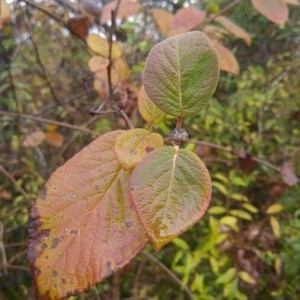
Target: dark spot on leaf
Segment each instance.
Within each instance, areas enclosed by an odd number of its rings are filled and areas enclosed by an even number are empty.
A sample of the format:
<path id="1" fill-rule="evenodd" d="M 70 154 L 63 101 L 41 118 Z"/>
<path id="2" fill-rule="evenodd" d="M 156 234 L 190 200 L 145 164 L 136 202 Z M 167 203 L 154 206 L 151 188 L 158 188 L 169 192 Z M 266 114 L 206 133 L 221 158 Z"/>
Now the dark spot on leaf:
<path id="1" fill-rule="evenodd" d="M 45 259 L 48 259 L 49 258 L 48 254 L 46 257 L 45 255 Z"/>
<path id="2" fill-rule="evenodd" d="M 50 235 L 50 230 L 48 229 L 40 230 L 39 228 L 41 224 L 39 212 L 37 207 L 35 205 L 30 212 L 29 227 L 28 231 L 29 235 L 28 255 L 28 259 L 31 265 L 32 264 L 33 264 L 36 259 L 40 256 L 47 247 L 45 243 L 40 246 L 44 239 Z"/>
<path id="3" fill-rule="evenodd" d="M 45 200 L 47 196 L 47 187 L 45 187 L 40 191 L 39 196 L 39 198 L 43 200 Z"/>
<path id="4" fill-rule="evenodd" d="M 34 269 L 32 269 L 34 277 L 36 278 L 41 274 L 41 270 L 39 268 L 35 267 L 32 268 Z"/>
<path id="5" fill-rule="evenodd" d="M 76 233 L 77 235 L 78 231 L 77 229 L 72 229 L 70 232 L 70 233 L 75 235 Z"/>
<path id="6" fill-rule="evenodd" d="M 145 148 L 146 153 L 147 152 L 148 153 L 152 151 L 154 149 L 152 147 L 148 146 Z"/>
<path id="7" fill-rule="evenodd" d="M 52 249 L 57 247 L 60 242 L 61 242 L 62 238 L 54 238 L 51 243 L 51 247 Z"/>
<path id="8" fill-rule="evenodd" d="M 57 277 L 58 276 L 58 272 L 54 270 L 53 272 L 52 270 L 52 277 Z"/>
<path id="9" fill-rule="evenodd" d="M 132 222 L 129 221 L 125 222 L 126 229 L 127 228 L 133 227 L 132 226 Z"/>
<path id="10" fill-rule="evenodd" d="M 67 282 L 65 278 L 62 278 L 61 282 L 64 284 L 67 284 Z"/>

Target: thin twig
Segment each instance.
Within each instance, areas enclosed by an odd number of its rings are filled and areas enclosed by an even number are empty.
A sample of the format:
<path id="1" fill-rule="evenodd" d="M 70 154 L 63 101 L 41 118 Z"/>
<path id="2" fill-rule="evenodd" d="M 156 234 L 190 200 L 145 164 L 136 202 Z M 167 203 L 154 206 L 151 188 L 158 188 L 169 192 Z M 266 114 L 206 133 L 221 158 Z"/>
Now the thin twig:
<path id="1" fill-rule="evenodd" d="M 0 219 L 0 250 L 2 253 L 2 263 L 3 265 L 7 265 L 7 260 L 6 253 L 3 241 L 3 236 L 4 228 L 3 224 Z M 5 268 L 4 271 L 5 275 L 7 275 L 7 268 Z"/>
<path id="2" fill-rule="evenodd" d="M 9 116 L 7 117 L 16 118 L 28 119 L 33 120 L 39 122 L 50 124 L 54 124 L 59 126 L 76 130 L 86 132 L 90 134 L 91 134 L 94 132 L 88 129 L 84 128 L 83 128 L 79 126 L 73 125 L 67 123 L 54 120 L 31 115 L 15 113 L 13 112 L 9 112 L 0 110 L 0 115 Z"/>
<path id="3" fill-rule="evenodd" d="M 140 252 L 154 263 L 156 264 L 163 270 L 185 291 L 189 298 L 189 299 L 193 300 L 195 299 L 192 293 L 188 288 L 187 286 L 183 284 L 179 278 L 169 269 L 157 259 L 152 255 L 144 251 Z"/>
<path id="4" fill-rule="evenodd" d="M 188 142 L 193 143 L 199 145 L 206 146 L 220 150 L 228 152 L 237 156 L 239 156 L 237 152 L 234 150 L 231 149 L 233 148 L 223 146 L 208 142 L 202 141 L 197 141 L 191 140 Z M 280 168 L 269 162 L 257 157 L 253 156 L 251 156 L 252 160 L 268 167 L 278 172 L 280 172 Z"/>
<path id="5" fill-rule="evenodd" d="M 31 272 L 30 268 L 22 266 L 15 265 L 5 264 L 6 265 L 2 264 L 0 266 L 0 270 L 5 269 L 3 270 L 8 269 L 20 270 L 22 271 Z"/>
<path id="6" fill-rule="evenodd" d="M 19 185 L 14 177 L 0 164 L 0 172 L 10 181 L 23 196 L 26 200 L 30 201 L 32 200 L 28 193 Z"/>

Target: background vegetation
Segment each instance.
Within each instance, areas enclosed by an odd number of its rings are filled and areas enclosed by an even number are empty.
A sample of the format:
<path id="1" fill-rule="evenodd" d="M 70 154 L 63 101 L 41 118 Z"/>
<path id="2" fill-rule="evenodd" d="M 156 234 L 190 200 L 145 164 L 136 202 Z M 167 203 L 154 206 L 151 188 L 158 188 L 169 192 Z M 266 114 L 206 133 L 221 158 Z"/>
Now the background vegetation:
<path id="1" fill-rule="evenodd" d="M 290 6 L 288 21 L 283 25 L 276 24 L 257 12 L 250 1 L 215 0 L 211 1 L 164 1 L 144 0 L 137 11 L 117 22 L 115 37 L 122 45 L 121 56 L 129 67 L 115 67 L 118 76 L 115 83 L 121 95 L 117 103 L 137 128 L 144 124 L 137 110 L 137 100 L 145 58 L 153 45 L 166 37 L 162 26 L 154 16 L 152 8 L 162 8 L 174 14 L 183 7 L 193 5 L 208 16 L 195 28 L 203 29 L 203 22 L 211 26 L 210 31 L 230 52 L 229 56 L 223 55 L 223 70 L 215 96 L 206 110 L 199 116 L 183 120 L 190 137 L 189 146 L 204 160 L 210 171 L 214 187 L 211 205 L 207 215 L 193 228 L 157 253 L 149 246 L 123 270 L 76 299 L 236 299 L 298 299 L 300 291 L 300 190 L 297 177 L 300 173 L 300 7 Z M 107 1 L 94 1 L 98 8 L 91 10 L 86 5 L 70 1 L 15 1 L 9 3 L 10 13 L 5 14 L 6 6 L 2 0 L 0 18 L 0 292 L 0 299 L 34 299 L 31 275 L 26 256 L 28 215 L 33 202 L 46 180 L 55 169 L 100 134 L 114 129 L 127 127 L 126 119 L 121 113 L 106 113 L 91 117 L 89 113 L 107 95 L 107 80 L 103 78 L 97 83 L 89 61 L 93 54 L 85 42 L 88 32 L 108 35 L 109 24 L 102 24 L 98 14 Z M 225 16 L 245 30 L 251 39 L 251 45 L 231 34 L 219 23 L 214 22 L 217 15 Z M 164 134 L 174 125 L 172 119 L 158 125 L 158 130 Z"/>

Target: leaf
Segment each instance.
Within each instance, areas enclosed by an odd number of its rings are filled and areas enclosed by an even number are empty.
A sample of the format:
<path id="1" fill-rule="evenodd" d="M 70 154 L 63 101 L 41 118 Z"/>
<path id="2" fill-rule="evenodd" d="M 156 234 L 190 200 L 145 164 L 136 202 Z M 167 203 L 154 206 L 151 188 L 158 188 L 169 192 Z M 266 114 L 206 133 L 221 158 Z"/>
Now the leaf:
<path id="1" fill-rule="evenodd" d="M 117 60 L 116 58 L 113 65 L 116 72 L 117 73 L 120 80 L 125 81 L 130 79 L 131 73 L 128 65 L 122 58 L 118 58 Z"/>
<path id="2" fill-rule="evenodd" d="M 166 114 L 159 109 L 149 98 L 145 92 L 144 87 L 142 86 L 139 93 L 138 98 L 138 109 L 141 115 L 146 122 L 147 122 L 152 126 L 160 123 L 165 119 L 166 115 Z"/>
<path id="3" fill-rule="evenodd" d="M 249 203 L 243 203 L 242 206 L 247 210 L 252 213 L 258 213 L 258 209 L 253 205 Z"/>
<path id="4" fill-rule="evenodd" d="M 289 13 L 287 4 L 281 0 L 251 0 L 252 4 L 257 11 L 266 17 L 273 22 L 279 24 L 284 24 L 288 19 L 288 15 Z"/>
<path id="5" fill-rule="evenodd" d="M 233 53 L 227 48 L 225 47 L 217 41 L 216 40 L 212 40 L 212 42 L 217 51 L 219 55 L 220 61 L 220 69 L 226 72 L 233 73 L 231 74 L 238 75 L 240 71 L 239 64 Z"/>
<path id="6" fill-rule="evenodd" d="M 205 12 L 201 11 L 198 10 L 192 7 L 185 7 L 187 8 L 183 8 L 179 9 L 173 17 L 170 25 L 170 29 L 168 33 L 169 36 L 184 33 L 193 29 L 202 22 L 205 18 Z"/>
<path id="7" fill-rule="evenodd" d="M 223 16 L 219 16 L 214 20 L 216 21 L 224 26 L 227 30 L 229 32 L 236 37 L 242 39 L 249 47 L 251 44 L 251 38 L 249 34 L 243 29 L 234 23 L 229 19 Z"/>
<path id="8" fill-rule="evenodd" d="M 1 0 L 0 3 L 0 28 L 1 30 L 3 26 L 11 20 L 11 16 L 9 7 L 5 0 Z"/>
<path id="9" fill-rule="evenodd" d="M 294 171 L 293 165 L 289 162 L 285 162 L 281 168 L 280 170 L 282 177 L 283 181 L 289 186 L 293 186 L 297 184 L 299 181 L 299 180 Z"/>
<path id="10" fill-rule="evenodd" d="M 219 221 L 221 225 L 222 224 L 225 225 L 237 232 L 239 231 L 239 228 L 237 224 L 238 220 L 236 217 L 232 216 L 226 216 L 222 217 Z"/>
<path id="11" fill-rule="evenodd" d="M 172 242 L 176 247 L 185 251 L 190 251 L 190 248 L 188 244 L 183 239 L 179 238 L 174 238 L 172 241 Z"/>
<path id="12" fill-rule="evenodd" d="M 211 195 L 211 182 L 209 173 L 204 164 L 195 154 L 185 149 L 179 149 L 178 147 L 166 146 L 151 152 L 138 163 L 132 173 L 130 193 L 133 202 L 141 222 L 156 250 L 158 250 L 163 246 L 197 222 L 204 214 L 209 204 Z"/>
<path id="13" fill-rule="evenodd" d="M 99 55 L 103 57 L 108 57 L 109 55 L 109 46 L 108 41 L 97 34 L 92 34 L 88 35 L 86 40 L 88 45 L 90 49 Z M 113 42 L 112 47 L 112 59 L 118 58 L 121 57 L 122 53 L 121 47 L 119 43 L 117 42 Z"/>
<path id="14" fill-rule="evenodd" d="M 69 19 L 67 23 L 69 30 L 70 28 L 71 33 L 75 35 L 76 37 L 80 37 L 84 39 L 88 36 L 89 29 L 90 25 L 90 20 L 88 16 L 83 15 L 79 15 Z"/>
<path id="15" fill-rule="evenodd" d="M 242 210 L 233 209 L 228 212 L 231 214 L 231 215 L 241 219 L 247 220 L 251 220 L 253 219 L 251 215 L 247 212 Z"/>
<path id="16" fill-rule="evenodd" d="M 159 29 L 162 34 L 167 35 L 167 33 L 168 33 L 173 19 L 173 15 L 169 12 L 163 9 L 161 9 L 155 8 L 151 10 L 153 18 Z"/>
<path id="17" fill-rule="evenodd" d="M 218 284 L 225 284 L 233 280 L 236 275 L 236 270 L 235 268 L 231 268 L 229 269 L 223 274 L 216 279 L 215 283 Z"/>
<path id="18" fill-rule="evenodd" d="M 166 39 L 153 47 L 147 57 L 143 79 L 144 86 L 146 93 L 152 102 L 156 105 L 163 111 L 168 114 L 176 117 L 194 115 L 199 113 L 207 104 L 215 91 L 219 77 L 219 68 L 218 57 L 216 52 L 207 36 L 200 32 L 194 31 Z"/>
<path id="19" fill-rule="evenodd" d="M 268 207 L 268 209 L 266 211 L 267 214 L 275 214 L 281 212 L 283 210 L 283 206 L 282 205 L 277 203 L 278 204 L 274 204 Z"/>
<path id="20" fill-rule="evenodd" d="M 227 211 L 225 207 L 219 206 L 214 206 L 208 209 L 208 211 L 209 214 L 217 215 L 225 213 Z"/>
<path id="21" fill-rule="evenodd" d="M 147 238 L 143 229 L 140 224 L 133 206 L 128 197 L 128 183 L 130 172 L 122 169 L 113 151 L 114 140 L 122 131 L 114 131 L 101 136 L 78 153 L 61 167 L 55 171 L 41 193 L 30 213 L 28 258 L 32 269 L 38 299 L 63 299 L 87 289 L 92 285 L 111 275 L 115 271 L 127 264 L 146 244 Z"/>
<path id="22" fill-rule="evenodd" d="M 130 129 L 132 130 L 125 131 L 118 136 L 114 148 L 115 152 L 120 163 L 125 169 L 133 168 L 143 157 L 153 150 L 161 147 L 164 145 L 164 141 L 161 135 L 157 133 L 151 133 L 145 129 Z"/>
<path id="23" fill-rule="evenodd" d="M 47 133 L 46 134 L 46 141 L 50 144 L 56 147 L 61 147 L 63 143 L 64 139 L 64 136 L 62 134 L 55 132 L 49 132 Z"/>
<path id="24" fill-rule="evenodd" d="M 254 277 L 253 277 L 248 273 L 244 271 L 239 271 L 238 274 L 239 277 L 244 281 L 249 284 L 253 284 L 252 285 L 256 284 L 256 281 Z"/>
<path id="25" fill-rule="evenodd" d="M 141 9 L 141 5 L 137 2 L 129 0 L 121 0 L 120 3 L 118 11 L 116 18 L 121 19 L 126 19 L 130 16 L 134 15 L 135 14 Z M 111 1 L 110 3 L 106 4 L 103 8 L 102 14 L 101 17 L 101 24 L 104 24 L 110 21 L 111 21 L 111 11 L 116 9 L 116 6 L 118 1 Z"/>
<path id="26" fill-rule="evenodd" d="M 280 225 L 278 219 L 276 217 L 272 216 L 270 218 L 270 224 L 273 232 L 276 237 L 279 238 L 281 235 Z"/>
<path id="27" fill-rule="evenodd" d="M 23 146 L 26 147 L 35 147 L 39 145 L 45 140 L 46 136 L 46 134 L 42 131 L 38 130 L 36 131 L 35 131 L 26 136 L 25 140 L 23 142 Z"/>
<path id="28" fill-rule="evenodd" d="M 108 58 L 104 58 L 100 56 L 95 56 L 91 57 L 88 63 L 88 64 L 90 71 L 95 73 L 106 69 L 109 64 L 109 60 Z"/>

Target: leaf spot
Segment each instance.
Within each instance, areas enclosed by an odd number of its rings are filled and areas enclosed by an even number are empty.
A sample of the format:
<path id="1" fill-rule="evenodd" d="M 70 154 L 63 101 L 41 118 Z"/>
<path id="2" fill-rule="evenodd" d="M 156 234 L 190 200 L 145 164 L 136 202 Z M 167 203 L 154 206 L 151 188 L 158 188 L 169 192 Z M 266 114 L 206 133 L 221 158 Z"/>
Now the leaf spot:
<path id="1" fill-rule="evenodd" d="M 78 231 L 77 229 L 72 229 L 70 233 L 75 235 L 79 232 Z"/>
<path id="2" fill-rule="evenodd" d="M 57 247 L 60 242 L 61 242 L 62 238 L 54 238 L 51 243 L 51 248 L 53 249 Z"/>
<path id="3" fill-rule="evenodd" d="M 57 277 L 58 276 L 58 272 L 54 270 L 52 273 L 52 277 Z"/>
<path id="4" fill-rule="evenodd" d="M 72 199 L 76 199 L 77 197 L 76 193 L 72 193 L 71 197 Z"/>
<path id="5" fill-rule="evenodd" d="M 45 187 L 40 191 L 39 196 L 39 198 L 43 200 L 45 200 L 47 196 L 47 188 Z"/>
<path id="6" fill-rule="evenodd" d="M 126 222 L 125 223 L 126 228 L 128 228 L 132 227 L 132 222 L 128 222 L 130 221 Z"/>

